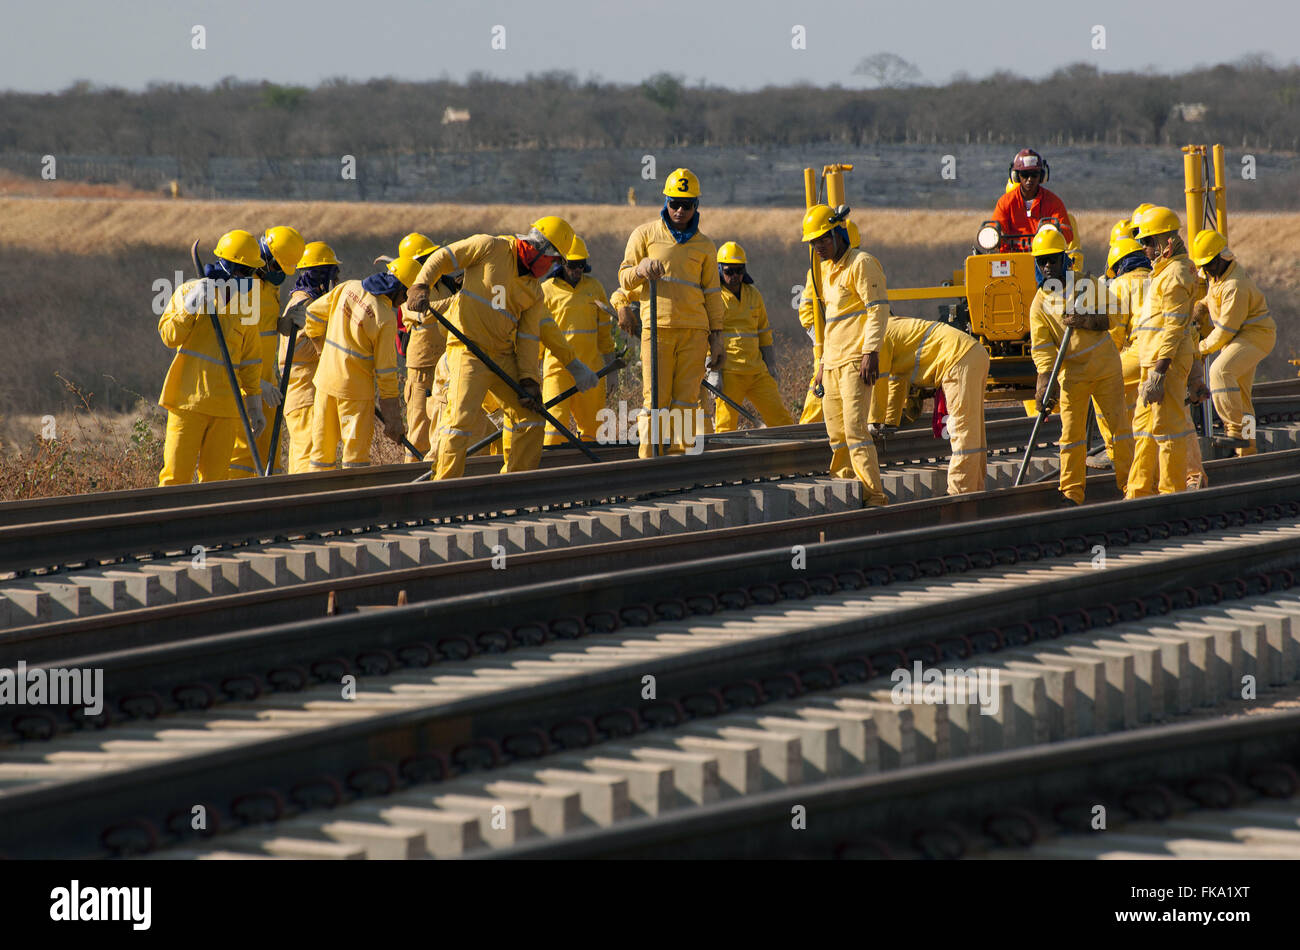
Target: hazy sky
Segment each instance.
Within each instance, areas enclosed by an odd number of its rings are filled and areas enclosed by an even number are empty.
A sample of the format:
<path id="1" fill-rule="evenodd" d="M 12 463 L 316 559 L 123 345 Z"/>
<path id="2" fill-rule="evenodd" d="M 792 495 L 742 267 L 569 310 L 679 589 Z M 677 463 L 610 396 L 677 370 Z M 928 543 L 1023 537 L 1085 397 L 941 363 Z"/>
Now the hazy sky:
<path id="1" fill-rule="evenodd" d="M 1180 0 L 1176 4 L 1105 0 L 1068 3 L 967 0 L 852 2 L 845 0 L 635 0 L 561 0 L 545 3 L 528 0 L 308 0 L 30 0 L 6 4 L 0 40 L 0 89 L 55 92 L 80 79 L 137 90 L 152 80 L 209 85 L 224 76 L 310 85 L 329 77 L 463 80 L 473 70 L 508 79 L 557 68 L 619 82 L 637 82 L 660 70 L 742 90 L 803 80 L 866 87 L 865 79 L 850 74 L 861 57 L 880 51 L 891 51 L 916 64 L 927 81 L 942 83 L 960 70 L 979 77 L 999 68 L 1037 77 L 1071 61 L 1094 63 L 1104 71 L 1144 70 L 1177 71 L 1261 51 L 1286 64 L 1296 59 L 1300 6 L 1292 0 Z M 206 28 L 206 50 L 193 50 L 190 41 L 195 24 Z M 792 27 L 806 29 L 806 49 L 792 49 Z M 492 50 L 493 27 L 505 27 L 505 50 Z M 1105 27 L 1106 50 L 1093 50 L 1094 26 Z"/>

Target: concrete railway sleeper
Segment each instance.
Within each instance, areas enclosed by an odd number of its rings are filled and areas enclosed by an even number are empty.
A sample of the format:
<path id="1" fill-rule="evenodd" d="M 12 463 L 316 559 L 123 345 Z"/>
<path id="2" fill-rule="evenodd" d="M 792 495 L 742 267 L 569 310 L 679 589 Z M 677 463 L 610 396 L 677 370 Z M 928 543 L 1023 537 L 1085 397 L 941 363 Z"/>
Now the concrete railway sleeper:
<path id="1" fill-rule="evenodd" d="M 759 605 L 653 622 L 655 610 L 625 612 L 624 622 L 650 624 L 519 651 L 510 656 L 441 664 L 430 672 L 389 673 L 348 701 L 334 685 L 109 729 L 97 736 L 59 737 L 0 765 L 2 827 L 25 829 L 23 841 L 6 834 L 5 851 L 58 840 L 63 854 L 144 847 L 149 837 L 142 829 L 167 827 L 166 814 L 193 801 L 217 801 L 228 816 L 282 808 L 293 788 L 304 784 L 358 795 L 591 744 L 602 737 L 629 737 L 642 730 L 861 680 L 917 658 L 936 664 L 996 645 L 1035 650 L 1037 640 L 1106 624 L 1138 623 L 1163 611 L 1221 598 L 1270 596 L 1293 582 L 1289 570 L 1300 567 L 1294 504 L 1276 520 L 1120 547 L 1105 571 L 1094 570 L 1088 552 L 1078 559 L 1040 549 L 1042 560 L 977 568 L 962 576 L 901 578 L 875 592 L 865 574 L 841 572 L 835 593 L 786 590 L 786 604 L 778 586 L 760 583 L 743 598 Z M 1188 635 L 1188 663 L 1201 663 L 1204 695 L 1218 695 L 1226 682 L 1218 672 L 1250 669 L 1263 683 L 1294 676 L 1295 652 L 1289 622 L 1254 623 L 1227 633 L 1198 615 L 1211 629 Z M 1078 693 L 1091 696 L 1091 726 L 1080 712 L 1075 729 L 1130 724 L 1139 704 L 1107 703 L 1117 669 L 1135 677 L 1140 659 L 1074 662 L 1056 654 L 1040 698 L 1068 693 L 1061 671 L 1075 670 Z M 1028 696 L 1011 675 L 1002 708 L 1013 737 Z M 656 676 L 667 698 L 639 705 L 637 696 L 646 672 Z M 1149 645 L 1139 653 L 1149 675 L 1161 651 Z M 1148 715 L 1166 702 L 1163 691 L 1144 705 Z M 1064 738 L 1072 716 L 1064 710 L 1055 717 Z M 997 745 L 982 723 L 978 748 Z M 87 826 L 112 827 L 103 842 Z M 1026 603 L 1034 604 L 1035 621 L 1023 624 Z M 937 754 L 943 740 L 937 732 L 929 741 Z"/>

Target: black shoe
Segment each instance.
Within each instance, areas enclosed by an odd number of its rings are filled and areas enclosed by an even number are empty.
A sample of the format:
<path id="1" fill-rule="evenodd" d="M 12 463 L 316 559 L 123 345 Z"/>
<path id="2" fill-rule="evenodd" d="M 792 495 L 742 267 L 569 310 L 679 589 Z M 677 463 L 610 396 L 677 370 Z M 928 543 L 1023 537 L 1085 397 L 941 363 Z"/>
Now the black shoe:
<path id="1" fill-rule="evenodd" d="M 1056 492 L 1056 500 L 1053 507 L 1058 508 L 1074 508 L 1079 507 L 1081 503 L 1075 501 L 1062 493 Z"/>

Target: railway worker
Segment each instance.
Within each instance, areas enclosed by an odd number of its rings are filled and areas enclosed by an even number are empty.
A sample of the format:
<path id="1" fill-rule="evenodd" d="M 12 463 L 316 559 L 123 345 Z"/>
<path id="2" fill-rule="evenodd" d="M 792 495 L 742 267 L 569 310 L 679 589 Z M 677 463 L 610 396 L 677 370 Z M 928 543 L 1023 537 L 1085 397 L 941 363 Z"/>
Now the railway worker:
<path id="1" fill-rule="evenodd" d="M 1106 275 L 1110 280 L 1107 286 L 1108 302 L 1112 317 L 1110 334 L 1120 355 L 1123 371 L 1126 413 L 1131 420 L 1135 410 L 1140 379 L 1140 367 L 1133 325 L 1136 317 L 1141 311 L 1147 283 L 1150 277 L 1150 263 L 1141 247 L 1136 240 L 1128 236 L 1129 225 L 1124 221 L 1124 234 L 1111 244 L 1108 254 Z"/>
<path id="2" fill-rule="evenodd" d="M 431 312 L 417 313 L 403 307 L 398 315 L 407 336 L 404 346 L 406 373 L 404 392 L 408 441 L 421 453 L 417 458 L 407 449 L 404 460 L 411 462 L 429 458 L 433 420 L 431 409 L 435 384 L 436 368 L 446 347 L 446 332 Z M 398 256 L 410 258 L 423 265 L 439 246 L 422 233 L 412 232 L 404 237 L 399 245 Z M 452 275 L 444 275 L 430 288 L 429 303 L 441 310 L 445 310 L 445 304 L 459 289 Z"/>
<path id="3" fill-rule="evenodd" d="M 1050 175 L 1050 167 L 1036 151 L 1026 148 L 1017 153 L 1008 170 L 1019 186 L 1016 190 L 1005 192 L 996 203 L 993 215 L 1004 238 L 999 250 L 1005 252 L 1029 249 L 1028 245 L 1043 223 L 1054 219 L 1069 244 L 1074 241 L 1074 232 L 1065 205 L 1058 196 L 1042 185 Z"/>
<path id="4" fill-rule="evenodd" d="M 306 307 L 308 315 L 319 319 L 306 321 L 306 333 L 312 341 L 324 340 L 315 380 L 316 396 L 313 408 L 313 442 L 311 464 L 312 471 L 331 470 L 339 466 L 338 443 L 342 441 L 342 467 L 347 468 L 370 464 L 377 388 L 379 409 L 385 434 L 396 443 L 404 435 L 397 372 L 395 307 L 401 306 L 421 267 L 413 259 L 400 257 L 389 263 L 386 269 L 361 280 L 344 281 Z"/>
<path id="5" fill-rule="evenodd" d="M 173 294 L 157 325 L 163 344 L 175 351 L 158 402 L 168 413 L 159 486 L 190 483 L 195 480 L 206 482 L 226 479 L 237 427 L 242 428 L 237 398 L 243 398 L 255 438 L 266 426 L 260 382 L 261 353 L 253 294 L 254 272 L 263 265 L 256 238 L 247 231 L 236 230 L 225 233 L 215 247 L 215 261 L 204 268 L 204 278 L 184 282 Z M 209 316 L 215 308 L 240 389 L 239 397 L 232 393 L 224 358 Z"/>
<path id="6" fill-rule="evenodd" d="M 814 293 L 811 266 L 807 273 L 798 311 L 799 321 L 813 342 L 814 356 L 812 372 L 799 422 L 805 424 L 823 421 L 822 397 L 816 394 L 821 382 L 821 349 L 816 340 L 814 308 Z M 849 237 L 850 247 L 857 249 L 860 245 L 860 233 L 857 226 L 849 219 L 845 224 Z"/>
<path id="7" fill-rule="evenodd" d="M 1224 424 L 1226 435 L 1215 439 L 1215 443 L 1233 448 L 1237 456 L 1252 455 L 1257 452 L 1253 432 L 1247 437 L 1246 416 L 1253 416 L 1252 390 L 1257 365 L 1273 350 L 1276 340 L 1276 324 L 1269 314 L 1266 300 L 1251 277 L 1234 257 L 1223 235 L 1212 229 L 1200 231 L 1193 239 L 1190 260 L 1207 275 L 1208 289 L 1205 301 L 1196 303 L 1196 309 L 1205 309 L 1214 329 L 1199 343 L 1198 352 L 1203 356 L 1219 353 L 1209 368 L 1209 384 L 1215 409 Z"/>
<path id="8" fill-rule="evenodd" d="M 641 458 L 652 456 L 650 409 L 669 410 L 667 426 L 656 419 L 653 426 L 661 445 L 668 436 L 667 453 L 681 454 L 693 440 L 701 383 L 708 369 L 720 369 L 723 359 L 723 308 L 716 264 L 717 246 L 699 230 L 699 180 L 688 168 L 678 168 L 669 175 L 664 186 L 665 203 L 658 218 L 635 229 L 628 240 L 619 271 L 620 288 L 641 297 L 651 279 L 657 281 L 657 339 L 658 393 L 652 393 L 652 364 L 649 320 L 642 319 L 642 370 L 645 410 L 638 420 Z"/>
<path id="9" fill-rule="evenodd" d="M 259 306 L 258 332 L 261 346 L 261 386 L 265 415 L 271 420 L 280 404 L 278 360 L 278 325 L 283 312 L 278 288 L 294 270 L 305 249 L 305 241 L 295 228 L 277 225 L 265 231 L 258 242 L 263 264 L 256 272 L 255 299 Z M 257 476 L 252 453 L 241 427 L 237 430 L 229 468 L 229 478 L 249 478 Z M 281 473 L 278 448 L 270 445 L 272 425 L 268 425 L 257 439 L 258 457 L 264 467 L 271 456 L 276 456 L 273 473 Z"/>
<path id="10" fill-rule="evenodd" d="M 1133 430 L 1125 409 L 1121 358 L 1109 333 L 1110 321 L 1104 301 L 1098 313 L 1079 313 L 1067 298 L 1064 282 L 1068 265 L 1066 238 L 1059 230 L 1046 226 L 1034 238 L 1032 246 L 1039 286 L 1030 308 L 1031 356 L 1038 372 L 1036 397 L 1039 413 L 1051 410 L 1046 396 L 1052 370 L 1067 327 L 1073 330 L 1059 370 L 1061 421 L 1059 492 L 1068 503 L 1082 504 L 1085 490 L 1088 405 L 1090 400 L 1104 424 L 1103 434 L 1121 491 L 1127 486 L 1134 453 Z"/>
<path id="11" fill-rule="evenodd" d="M 1183 241 L 1179 234 L 1180 220 L 1169 208 L 1157 206 L 1145 210 L 1137 219 L 1137 237 L 1153 267 L 1145 299 L 1134 326 L 1139 353 L 1141 380 L 1134 422 L 1135 453 L 1126 493 L 1130 499 L 1187 490 L 1188 441 L 1194 434 L 1185 401 L 1193 356 L 1196 346 L 1189 330 L 1195 276 Z"/>
<path id="12" fill-rule="evenodd" d="M 808 209 L 802 221 L 802 241 L 809 243 L 821 261 L 819 286 L 815 289 L 825 306 L 825 331 L 822 364 L 823 408 L 832 457 L 831 476 L 858 479 L 863 485 L 864 507 L 887 505 L 872 435 L 868 429 L 871 393 L 880 375 L 880 352 L 890 315 L 884 274 L 878 261 L 864 250 L 852 248 L 845 224 L 847 206 L 835 210 L 821 203 Z"/>
<path id="13" fill-rule="evenodd" d="M 874 388 L 870 415 L 872 435 L 882 435 L 885 427 L 898 427 L 910 387 L 942 388 L 947 405 L 947 429 L 951 443 L 947 490 L 952 495 L 985 490 L 987 459 L 984 409 L 985 389 L 991 360 L 988 351 L 971 335 L 944 323 L 894 316 L 887 323 L 880 355 L 880 378 Z"/>
<path id="14" fill-rule="evenodd" d="M 589 276 L 588 249 L 582 238 L 576 235 L 563 260 L 541 284 L 546 305 L 559 329 L 579 359 L 587 366 L 603 366 L 613 361 L 614 342 L 612 328 L 615 315 L 601 282 Z M 594 387 L 571 397 L 554 408 L 554 414 L 584 440 L 592 441 L 596 439 L 598 411 L 606 405 L 606 388 L 603 378 Z M 575 385 L 573 379 L 554 352 L 547 350 L 543 357 L 542 401 L 547 402 Z M 548 445 L 559 445 L 567 442 L 559 432 L 548 425 L 544 442 Z"/>
<path id="15" fill-rule="evenodd" d="M 304 334 L 295 336 L 295 343 L 284 404 L 284 425 L 288 435 L 287 474 L 300 474 L 310 470 L 312 442 L 312 410 L 316 393 L 314 379 L 320 357 L 320 348 L 317 341 Z M 298 262 L 295 284 L 277 328 L 282 336 L 277 357 L 278 365 L 283 367 L 288 351 L 288 336 L 293 325 L 302 330 L 308 320 L 323 322 L 323 318 L 307 313 L 307 305 L 327 293 L 338 283 L 340 263 L 329 245 L 324 242 L 310 242 Z"/>
<path id="16" fill-rule="evenodd" d="M 767 426 L 792 425 L 793 421 L 783 402 L 772 371 L 775 366 L 775 352 L 765 304 L 747 271 L 747 259 L 744 249 L 733 241 L 722 244 L 717 256 L 724 311 L 723 326 L 725 355 L 720 391 L 741 406 L 748 399 Z M 716 431 L 725 432 L 739 429 L 740 415 L 724 400 L 719 399 L 716 410 Z"/>
<path id="17" fill-rule="evenodd" d="M 420 314 L 429 309 L 430 286 L 455 269 L 464 269 L 462 290 L 453 297 L 444 317 L 478 346 L 491 361 L 525 391 L 525 400 L 456 338 L 449 338 L 446 351 L 449 388 L 439 427 L 435 477 L 441 479 L 462 476 L 475 414 L 481 413 L 486 394 L 493 393 L 504 405 L 503 472 L 530 470 L 538 466 L 544 438 L 538 342 L 557 354 L 582 392 L 597 385 L 596 374 L 577 358 L 549 314 L 538 278 L 545 276 L 573 243 L 573 229 L 560 217 L 548 216 L 535 221 L 527 234 L 511 236 L 475 235 L 437 249 L 426 261 L 412 286 L 407 309 Z"/>

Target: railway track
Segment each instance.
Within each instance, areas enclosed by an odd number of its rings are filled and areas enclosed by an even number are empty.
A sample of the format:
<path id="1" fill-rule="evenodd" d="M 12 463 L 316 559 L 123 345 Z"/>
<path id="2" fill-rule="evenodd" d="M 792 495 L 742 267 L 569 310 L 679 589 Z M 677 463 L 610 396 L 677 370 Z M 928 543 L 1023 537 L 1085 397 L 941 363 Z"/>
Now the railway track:
<path id="1" fill-rule="evenodd" d="M 297 809 L 413 787 L 437 778 L 472 787 L 480 769 L 512 766 L 558 750 L 573 754 L 603 739 L 630 739 L 644 732 L 860 682 L 916 657 L 939 663 L 1001 643 L 1027 649 L 1052 633 L 1076 635 L 1095 627 L 1138 623 L 1171 609 L 1214 610 L 1198 602 L 1243 595 L 1250 610 L 1300 566 L 1297 476 L 1250 481 L 1200 492 L 808 543 L 802 568 L 786 546 L 448 598 L 387 610 L 200 639 L 183 663 L 128 658 L 158 693 L 201 707 L 109 726 L 97 733 L 53 734 L 0 755 L 0 814 L 23 821 L 24 839 L 0 845 L 15 856 L 32 839 L 65 855 L 142 850 L 177 830 L 175 818 L 200 802 L 228 823 L 290 817 Z M 1286 616 L 1213 633 L 1191 633 L 1208 697 L 1224 698 L 1219 660 L 1232 676 L 1244 669 L 1268 683 L 1295 677 L 1287 598 L 1263 605 Z M 1154 669 L 1156 646 L 1147 642 L 1124 662 L 1086 660 L 1075 667 L 1079 730 L 1131 724 L 1139 702 L 1106 703 L 1103 683 L 1118 670 Z M 1004 711 L 1057 696 L 1057 711 L 1037 710 L 1051 726 L 1026 726 L 1009 711 L 999 733 L 982 726 L 964 748 L 996 748 L 1010 736 L 1069 737 L 1064 680 L 1055 671 L 1008 686 Z M 568 816 L 577 800 L 582 821 L 622 820 L 631 785 L 560 768 Z M 898 735 L 902 711 L 931 723 L 928 740 L 914 739 L 918 760 L 936 759 L 945 745 L 935 705 L 902 710 L 880 700 L 879 735 Z M 754 753 L 765 769 L 802 756 L 798 731 L 777 743 L 757 742 Z M 538 793 L 540 803 L 515 813 L 555 829 L 555 795 Z M 278 662 L 280 694 L 262 695 L 249 666 Z M 168 684 L 180 675 L 219 677 L 223 665 L 239 672 L 210 683 Z M 480 834 L 495 817 L 490 794 L 478 801 Z M 825 728 L 807 743 L 827 771 Z M 642 703 L 643 676 L 655 676 L 661 698 Z M 1107 546 L 1111 563 L 1096 571 L 1094 541 Z M 338 683 L 358 674 L 356 697 L 343 699 Z M 470 808 L 460 791 L 433 811 Z M 367 652 L 351 658 L 330 651 L 361 644 Z M 730 776 L 741 760 L 719 747 Z M 661 792 L 672 768 L 655 771 Z M 129 673 L 108 667 L 110 681 Z M 1161 705 L 1147 697 L 1146 716 Z M 306 645 L 320 658 L 307 665 Z"/>

